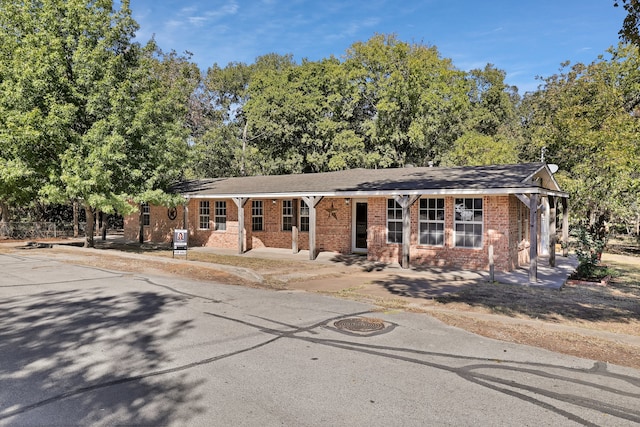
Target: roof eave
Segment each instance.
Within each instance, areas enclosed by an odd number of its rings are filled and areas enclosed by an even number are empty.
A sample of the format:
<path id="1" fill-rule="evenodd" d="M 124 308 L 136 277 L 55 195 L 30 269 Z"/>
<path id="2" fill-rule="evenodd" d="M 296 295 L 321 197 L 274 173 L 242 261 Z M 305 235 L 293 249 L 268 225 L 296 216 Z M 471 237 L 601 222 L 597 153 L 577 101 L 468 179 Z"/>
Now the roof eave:
<path id="1" fill-rule="evenodd" d="M 510 188 L 473 189 L 465 188 L 439 189 L 397 190 L 382 191 L 378 190 L 370 191 L 352 190 L 328 192 L 294 192 L 272 193 L 253 193 L 203 194 L 181 194 L 188 199 L 223 199 L 238 198 L 261 199 L 288 199 L 304 197 L 308 196 L 356 198 L 361 197 L 390 197 L 402 195 L 441 196 L 472 195 L 498 195 L 521 194 L 540 194 L 555 197 L 568 197 L 567 193 L 536 187 L 515 187 Z"/>

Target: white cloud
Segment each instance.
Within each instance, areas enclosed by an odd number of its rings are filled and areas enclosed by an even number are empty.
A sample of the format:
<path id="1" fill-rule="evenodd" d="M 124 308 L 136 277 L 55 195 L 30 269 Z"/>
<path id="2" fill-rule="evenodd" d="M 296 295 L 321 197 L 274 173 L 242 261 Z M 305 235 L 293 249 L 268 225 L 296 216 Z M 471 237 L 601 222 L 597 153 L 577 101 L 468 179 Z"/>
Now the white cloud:
<path id="1" fill-rule="evenodd" d="M 184 7 L 178 12 L 178 16 L 166 22 L 165 26 L 170 29 L 174 29 L 186 27 L 203 27 L 204 25 L 218 21 L 223 18 L 237 14 L 239 6 L 236 0 L 231 0 L 224 4 L 218 8 L 201 12 L 197 6 L 188 6 Z"/>

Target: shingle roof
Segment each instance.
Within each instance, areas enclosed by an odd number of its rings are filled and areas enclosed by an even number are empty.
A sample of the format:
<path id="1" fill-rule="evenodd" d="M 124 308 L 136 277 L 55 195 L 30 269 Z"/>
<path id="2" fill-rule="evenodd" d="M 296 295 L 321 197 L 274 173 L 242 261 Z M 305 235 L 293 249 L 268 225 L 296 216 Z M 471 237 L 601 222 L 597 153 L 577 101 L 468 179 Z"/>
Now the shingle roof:
<path id="1" fill-rule="evenodd" d="M 320 173 L 219 178 L 185 181 L 173 187 L 175 191 L 187 197 L 221 196 L 232 197 L 257 197 L 261 196 L 276 197 L 280 196 L 285 197 L 293 194 L 353 196 L 359 194 L 399 194 L 411 193 L 415 194 L 463 192 L 481 193 L 490 190 L 494 193 L 503 191 L 509 193 L 509 189 L 530 189 L 539 188 L 539 184 L 532 181 L 534 174 L 547 170 L 544 163 L 527 163 L 525 164 L 480 166 L 476 167 L 415 167 L 384 169 L 357 169 Z"/>

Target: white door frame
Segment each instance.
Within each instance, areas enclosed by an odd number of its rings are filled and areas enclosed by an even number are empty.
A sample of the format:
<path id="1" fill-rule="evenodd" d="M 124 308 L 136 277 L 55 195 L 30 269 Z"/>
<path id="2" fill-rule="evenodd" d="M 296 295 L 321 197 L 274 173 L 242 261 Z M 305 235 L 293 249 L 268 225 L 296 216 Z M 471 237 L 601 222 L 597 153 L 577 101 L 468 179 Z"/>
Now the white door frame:
<path id="1" fill-rule="evenodd" d="M 367 243 L 367 247 L 361 248 L 356 247 L 357 241 L 357 235 L 356 231 L 357 225 L 357 203 L 363 203 L 367 204 L 367 214 L 368 212 L 368 199 L 364 198 L 360 199 L 351 199 L 352 211 L 352 253 L 359 253 L 366 254 L 368 250 L 368 241 Z M 368 213 L 367 215 L 367 229 L 368 227 Z"/>

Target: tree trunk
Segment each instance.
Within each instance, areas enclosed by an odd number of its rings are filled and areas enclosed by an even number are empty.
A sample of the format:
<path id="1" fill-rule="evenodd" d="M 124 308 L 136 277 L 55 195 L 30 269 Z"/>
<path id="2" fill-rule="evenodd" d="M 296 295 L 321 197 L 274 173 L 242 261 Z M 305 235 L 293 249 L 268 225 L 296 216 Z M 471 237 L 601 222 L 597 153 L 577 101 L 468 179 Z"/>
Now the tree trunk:
<path id="1" fill-rule="evenodd" d="M 94 211 L 92 207 L 85 205 L 86 220 L 86 224 L 85 233 L 86 239 L 84 245 L 85 248 L 93 248 L 95 245 L 94 240 L 95 224 Z"/>
<path id="2" fill-rule="evenodd" d="M 73 204 L 73 237 L 76 238 L 79 236 L 79 208 L 78 201 L 74 199 Z"/>
<path id="3" fill-rule="evenodd" d="M 0 237 L 10 237 L 8 234 L 8 228 L 10 220 L 8 204 L 4 201 L 0 201 Z"/>
<path id="4" fill-rule="evenodd" d="M 107 240 L 106 239 L 107 232 L 108 226 L 108 222 L 110 215 L 102 213 L 101 214 L 102 218 L 102 222 L 101 235 L 103 241 Z"/>

